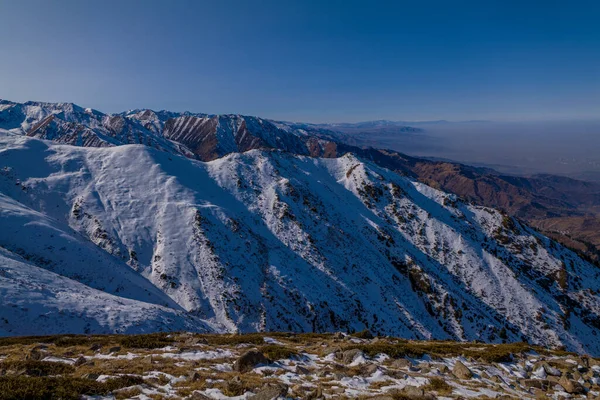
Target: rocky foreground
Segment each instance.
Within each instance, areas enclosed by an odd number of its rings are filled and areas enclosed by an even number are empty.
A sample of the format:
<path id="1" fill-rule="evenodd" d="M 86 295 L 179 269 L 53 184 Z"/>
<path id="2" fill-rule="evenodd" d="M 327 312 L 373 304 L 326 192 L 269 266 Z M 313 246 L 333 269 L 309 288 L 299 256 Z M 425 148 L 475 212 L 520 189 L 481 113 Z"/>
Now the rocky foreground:
<path id="1" fill-rule="evenodd" d="M 0 339 L 0 399 L 76 399 L 80 398 L 125 399 L 271 399 L 282 398 L 305 399 L 333 398 L 392 399 L 442 399 L 475 398 L 529 399 L 538 398 L 600 398 L 600 361 L 588 356 L 531 346 L 524 343 L 503 344 L 409 341 L 392 338 L 373 338 L 367 331 L 354 335 L 338 334 L 295 334 L 281 333 L 234 335 L 202 335 L 187 333 L 168 334 L 93 336 L 58 336 L 7 338 Z"/>

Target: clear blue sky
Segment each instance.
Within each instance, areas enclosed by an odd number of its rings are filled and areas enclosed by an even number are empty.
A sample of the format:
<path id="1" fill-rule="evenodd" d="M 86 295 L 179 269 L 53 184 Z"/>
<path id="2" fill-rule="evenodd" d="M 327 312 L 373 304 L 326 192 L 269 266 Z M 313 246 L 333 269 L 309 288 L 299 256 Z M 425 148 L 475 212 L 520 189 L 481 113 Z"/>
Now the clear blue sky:
<path id="1" fill-rule="evenodd" d="M 503 120 L 600 117 L 600 2 L 596 1 L 389 1 L 280 0 L 212 1 L 93 1 L 89 0 L 57 1 L 0 0 L 0 98 L 15 100 L 69 101 L 110 113 L 135 108 L 169 109 L 213 113 L 240 113 L 280 119 L 318 122 L 381 119 L 412 120 L 439 119 L 490 119 Z"/>

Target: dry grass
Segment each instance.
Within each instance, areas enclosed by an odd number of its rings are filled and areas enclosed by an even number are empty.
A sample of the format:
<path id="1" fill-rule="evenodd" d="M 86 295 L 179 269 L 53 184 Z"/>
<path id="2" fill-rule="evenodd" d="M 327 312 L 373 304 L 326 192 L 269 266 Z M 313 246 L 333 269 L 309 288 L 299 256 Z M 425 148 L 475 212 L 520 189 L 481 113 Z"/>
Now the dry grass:
<path id="1" fill-rule="evenodd" d="M 260 349 L 261 352 L 270 359 L 273 360 L 287 359 L 298 354 L 295 350 L 288 347 L 283 346 L 279 345 L 269 345 L 265 346 L 262 346 Z"/>
<path id="2" fill-rule="evenodd" d="M 18 361 L 10 361 L 0 362 L 0 371 L 5 371 L 24 372 L 25 375 L 32 376 L 38 376 L 61 375 L 74 373 L 75 369 L 73 366 L 67 364 L 54 362 L 48 362 L 32 360 L 20 360 Z"/>
<path id="3" fill-rule="evenodd" d="M 426 354 L 438 358 L 458 356 L 471 357 L 489 362 L 506 362 L 511 360 L 513 355 L 521 354 L 531 349 L 531 346 L 525 343 L 521 343 L 490 345 L 468 343 L 446 342 L 408 342 L 406 343 L 393 344 L 385 343 L 361 344 L 343 346 L 343 350 L 354 349 L 359 349 L 369 356 L 374 356 L 381 353 L 386 354 L 393 358 L 408 357 L 422 357 Z"/>
<path id="4" fill-rule="evenodd" d="M 452 393 L 453 387 L 446 382 L 443 378 L 437 377 L 432 377 L 427 385 L 423 386 L 423 390 L 426 392 L 435 391 L 439 395 L 448 395 Z"/>
<path id="5" fill-rule="evenodd" d="M 175 365 L 178 361 L 176 360 L 156 357 L 152 357 L 152 364 L 149 360 L 135 359 L 134 361 L 123 359 L 100 359 L 94 360 L 94 365 L 84 365 L 78 368 L 75 374 L 77 376 L 82 376 L 90 373 L 110 375 L 126 374 L 141 375 L 153 371 L 158 371 L 176 376 L 187 375 L 190 370 L 189 367 L 183 367 Z"/>
<path id="6" fill-rule="evenodd" d="M 0 338 L 0 355 L 6 358 L 0 362 L 0 371 L 23 372 L 31 376 L 0 376 L 0 399 L 65 399 L 78 398 L 83 394 L 114 395 L 119 400 L 140 394 L 140 389 L 132 386 L 144 382 L 158 390 L 171 379 L 163 375 L 148 379 L 148 373 L 157 371 L 172 376 L 187 376 L 191 378 L 173 384 L 178 396 L 189 397 L 196 391 L 217 388 L 229 396 L 238 396 L 250 391 L 254 392 L 269 382 L 276 382 L 284 370 L 280 369 L 267 374 L 224 372 L 213 367 L 218 364 L 232 363 L 234 358 L 191 360 L 164 357 L 156 349 L 171 345 L 180 348 L 196 348 L 202 351 L 233 349 L 234 354 L 242 354 L 247 348 L 236 348 L 241 344 L 255 346 L 271 360 L 294 359 L 290 365 L 303 364 L 294 357 L 303 352 L 324 355 L 324 349 L 360 349 L 369 356 L 385 353 L 393 358 L 430 356 L 437 358 L 463 356 L 484 362 L 509 361 L 532 349 L 541 354 L 566 356 L 570 353 L 531 346 L 525 343 L 501 344 L 497 345 L 443 341 L 412 341 L 384 338 L 371 342 L 354 343 L 340 338 L 336 339 L 330 334 L 295 334 L 274 332 L 233 335 L 200 335 L 187 333 L 136 335 L 101 335 L 83 336 L 65 335 L 17 338 Z M 302 376 L 304 384 L 316 383 L 336 398 L 346 398 L 335 386 L 340 386 L 339 376 L 353 377 L 366 374 L 364 366 L 349 366 L 334 362 L 328 362 L 320 366 L 333 372 L 326 376 Z M 102 345 L 101 353 L 106 354 L 111 347 L 118 346 L 123 349 L 121 353 L 135 353 L 138 357 L 132 360 L 113 358 L 91 358 L 85 364 L 75 367 L 66 364 L 30 360 L 31 353 L 35 348 L 44 355 L 57 355 L 74 359 L 83 354 L 90 356 L 98 352 L 91 349 L 92 344 Z M 442 378 L 430 378 L 430 383 L 423 388 L 427 392 L 434 392 L 443 396 L 450 396 L 453 388 Z M 83 378 L 88 374 L 127 376 L 103 383 Z M 300 397 L 312 392 L 314 388 L 300 386 L 289 390 Z M 369 389 L 374 392 L 395 383 L 391 380 L 371 384 Z M 404 392 L 384 393 L 395 399 L 409 399 Z M 276 338 L 281 344 L 265 344 L 264 336 Z M 392 360 L 384 363 L 390 366 Z"/>
<path id="7" fill-rule="evenodd" d="M 138 377 L 132 377 L 126 376 L 108 380 L 104 382 L 99 382 L 80 378 L 62 377 L 31 377 L 15 376 L 11 377 L 5 376 L 0 378 L 0 400 L 51 400 L 55 399 L 68 400 L 74 400 L 78 399 L 83 395 L 106 395 L 118 389 L 131 386 L 142 384 L 143 380 Z"/>

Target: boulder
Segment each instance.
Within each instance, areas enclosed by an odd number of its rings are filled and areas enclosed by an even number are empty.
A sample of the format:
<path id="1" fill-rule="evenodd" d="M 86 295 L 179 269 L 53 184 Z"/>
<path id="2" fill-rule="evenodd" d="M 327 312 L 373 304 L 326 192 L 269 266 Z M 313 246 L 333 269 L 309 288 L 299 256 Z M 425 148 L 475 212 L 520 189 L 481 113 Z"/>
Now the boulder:
<path id="1" fill-rule="evenodd" d="M 561 371 L 557 368 L 553 366 L 552 366 L 546 362 L 539 362 L 534 365 L 533 370 L 535 371 L 541 369 L 539 368 L 543 368 L 545 373 L 548 375 L 560 377 L 562 375 Z"/>
<path id="2" fill-rule="evenodd" d="M 27 360 L 33 360 L 38 361 L 45 357 L 45 354 L 39 350 L 38 349 L 34 349 L 30 351 L 30 352 L 26 357 Z"/>
<path id="3" fill-rule="evenodd" d="M 358 349 L 350 349 L 352 350 L 347 350 L 342 353 L 342 359 L 345 364 L 349 364 L 353 362 L 355 358 L 356 358 L 364 353 L 360 350 Z"/>
<path id="4" fill-rule="evenodd" d="M 549 381 L 545 379 L 524 379 L 521 383 L 526 389 L 535 388 L 540 389 L 546 391 L 549 389 L 550 385 L 550 381 Z"/>
<path id="5" fill-rule="evenodd" d="M 452 372 L 457 378 L 462 379 L 471 379 L 473 376 L 473 374 L 469 368 L 464 365 L 461 361 L 456 361 L 454 368 L 453 367 Z"/>
<path id="6" fill-rule="evenodd" d="M 329 347 L 323 350 L 323 355 L 326 356 L 333 354 L 337 359 L 341 359 L 341 355 L 343 351 L 341 348 L 342 347 Z"/>
<path id="7" fill-rule="evenodd" d="M 78 367 L 82 365 L 86 364 L 87 361 L 85 357 L 81 356 L 74 362 L 74 366 L 77 367 Z"/>
<path id="8" fill-rule="evenodd" d="M 250 400 L 273 400 L 286 395 L 288 391 L 288 386 L 284 384 L 273 384 L 275 385 L 270 385 L 260 390 L 257 394 L 253 395 L 248 398 Z"/>
<path id="9" fill-rule="evenodd" d="M 91 351 L 99 351 L 102 347 L 102 345 L 98 343 L 95 343 L 91 345 L 90 348 Z"/>
<path id="10" fill-rule="evenodd" d="M 367 364 L 362 367 L 361 370 L 361 375 L 366 376 L 371 376 L 376 372 L 380 369 L 379 368 L 378 365 L 374 364 L 370 363 L 372 364 Z"/>
<path id="11" fill-rule="evenodd" d="M 584 394 L 585 392 L 585 388 L 579 383 L 575 381 L 570 379 L 565 375 L 563 375 L 560 379 L 558 383 L 559 385 L 563 387 L 566 392 L 570 394 Z"/>
<path id="12" fill-rule="evenodd" d="M 256 366 L 262 364 L 269 364 L 270 360 L 263 354 L 257 350 L 249 350 L 238 358 L 233 365 L 233 370 L 243 373 L 250 371 Z"/>

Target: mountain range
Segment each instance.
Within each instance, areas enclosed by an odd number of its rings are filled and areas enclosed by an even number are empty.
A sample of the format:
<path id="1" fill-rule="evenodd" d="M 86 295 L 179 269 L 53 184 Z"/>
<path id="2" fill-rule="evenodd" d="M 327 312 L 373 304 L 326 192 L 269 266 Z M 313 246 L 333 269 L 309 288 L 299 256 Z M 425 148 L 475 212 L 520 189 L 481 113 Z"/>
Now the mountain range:
<path id="1" fill-rule="evenodd" d="M 409 157 L 398 152 L 354 146 L 348 134 L 330 126 L 272 121 L 256 117 L 139 110 L 111 115 L 65 103 L 0 103 L 0 334 L 143 332 L 159 330 L 188 330 L 212 332 L 363 330 L 409 338 L 529 342 L 599 354 L 600 272 L 591 252 L 578 254 L 527 225 L 525 221 L 549 221 L 553 218 L 572 218 L 598 205 L 598 189 L 592 184 L 550 176 L 522 177 L 503 176 L 491 170 Z"/>

